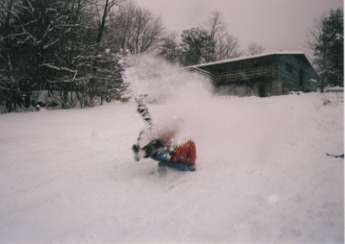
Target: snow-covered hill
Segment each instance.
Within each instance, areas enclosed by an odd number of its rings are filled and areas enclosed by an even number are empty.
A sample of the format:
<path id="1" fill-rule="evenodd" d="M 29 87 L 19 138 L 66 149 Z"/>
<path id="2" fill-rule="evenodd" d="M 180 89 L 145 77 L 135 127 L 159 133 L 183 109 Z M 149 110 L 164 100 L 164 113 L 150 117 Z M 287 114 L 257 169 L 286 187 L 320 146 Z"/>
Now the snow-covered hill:
<path id="1" fill-rule="evenodd" d="M 156 162 L 149 160 L 138 163 L 133 160 L 131 146 L 143 124 L 134 103 L 114 103 L 95 108 L 0 115 L 0 243 L 225 243 L 343 243 L 344 223 L 344 168 L 343 159 L 328 157 L 326 153 L 343 154 L 343 101 L 341 95 L 313 93 L 265 98 L 250 97 L 246 98 L 222 97 L 209 98 L 206 104 L 192 97 L 188 108 L 174 111 L 172 106 L 163 103 L 149 105 L 153 118 L 167 118 L 176 112 L 184 121 L 181 137 L 191 137 L 197 144 L 198 155 L 196 172 L 178 172 L 170 169 L 158 170 Z"/>

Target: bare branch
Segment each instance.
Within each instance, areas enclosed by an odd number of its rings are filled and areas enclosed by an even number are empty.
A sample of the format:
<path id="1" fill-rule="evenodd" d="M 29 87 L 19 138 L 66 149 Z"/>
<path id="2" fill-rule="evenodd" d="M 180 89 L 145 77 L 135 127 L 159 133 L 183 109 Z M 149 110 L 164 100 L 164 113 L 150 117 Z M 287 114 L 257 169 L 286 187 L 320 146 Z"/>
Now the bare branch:
<path id="1" fill-rule="evenodd" d="M 57 39 L 51 42 L 46 44 L 46 45 L 43 46 L 43 49 L 47 49 L 55 44 L 60 41 L 60 38 L 57 38 Z"/>
<path id="2" fill-rule="evenodd" d="M 44 67 L 52 69 L 59 71 L 66 71 L 71 73 L 75 73 L 74 74 L 78 71 L 76 70 L 75 70 L 65 67 L 59 67 L 52 64 L 46 63 L 44 63 L 39 66 Z"/>

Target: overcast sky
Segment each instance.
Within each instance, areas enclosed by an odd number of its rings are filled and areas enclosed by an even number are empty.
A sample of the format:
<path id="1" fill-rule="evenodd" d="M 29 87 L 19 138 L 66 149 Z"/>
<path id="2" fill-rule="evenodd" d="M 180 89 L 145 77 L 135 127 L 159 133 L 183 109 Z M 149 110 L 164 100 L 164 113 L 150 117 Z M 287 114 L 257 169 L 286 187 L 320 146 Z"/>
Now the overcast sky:
<path id="1" fill-rule="evenodd" d="M 305 52 L 309 51 L 306 45 L 307 34 L 315 24 L 315 20 L 326 14 L 332 8 L 343 7 L 343 0 L 134 0 L 140 5 L 148 9 L 157 16 L 161 16 L 164 24 L 169 31 L 176 31 L 179 35 L 182 30 L 198 26 L 205 24 L 208 18 L 213 11 L 221 11 L 224 20 L 228 27 L 229 32 L 238 38 L 242 49 L 246 49 L 249 43 L 255 42 L 263 46 L 269 51 L 278 50 L 300 50 Z"/>

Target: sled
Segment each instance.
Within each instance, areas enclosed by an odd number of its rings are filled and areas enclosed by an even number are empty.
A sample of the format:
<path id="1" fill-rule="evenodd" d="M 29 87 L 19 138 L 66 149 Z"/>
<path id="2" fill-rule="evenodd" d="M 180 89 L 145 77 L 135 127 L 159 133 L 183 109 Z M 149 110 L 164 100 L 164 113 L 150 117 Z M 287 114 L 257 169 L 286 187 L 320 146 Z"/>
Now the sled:
<path id="1" fill-rule="evenodd" d="M 159 162 L 158 165 L 160 167 L 167 167 L 175 169 L 179 171 L 196 171 L 195 164 L 188 164 L 184 162 L 180 161 L 174 161 L 170 160 L 168 155 L 165 153 L 156 153 L 152 155 L 151 154 L 151 158 Z"/>
<path id="2" fill-rule="evenodd" d="M 187 165 L 183 163 L 177 162 L 173 162 L 169 161 L 167 162 L 159 162 L 158 166 L 161 167 L 167 167 L 180 171 L 195 171 L 196 169 L 194 165 Z"/>

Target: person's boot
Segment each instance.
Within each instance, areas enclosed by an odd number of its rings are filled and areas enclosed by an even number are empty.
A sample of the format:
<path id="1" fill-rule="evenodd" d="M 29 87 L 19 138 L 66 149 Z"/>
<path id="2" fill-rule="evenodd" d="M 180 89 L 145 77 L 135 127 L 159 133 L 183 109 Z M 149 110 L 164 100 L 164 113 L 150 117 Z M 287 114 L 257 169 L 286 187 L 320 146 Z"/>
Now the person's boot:
<path id="1" fill-rule="evenodd" d="M 134 157 L 136 161 L 139 161 L 140 160 L 140 156 L 139 154 L 140 150 L 140 146 L 138 144 L 134 144 L 132 147 L 132 149 L 134 153 Z"/>

